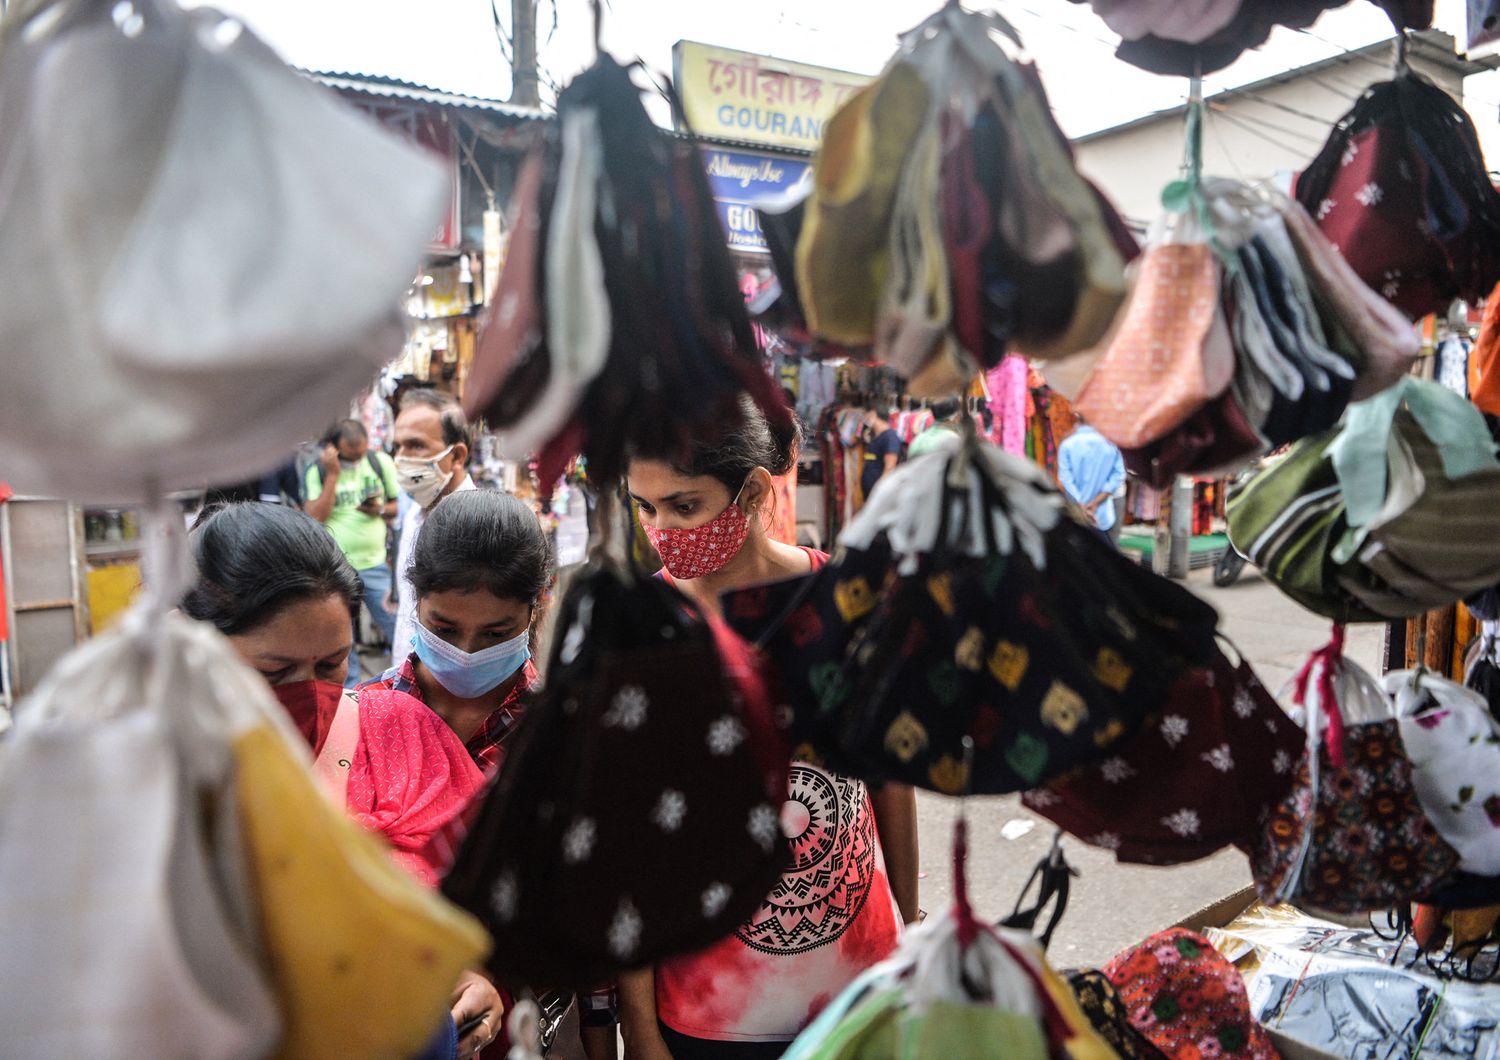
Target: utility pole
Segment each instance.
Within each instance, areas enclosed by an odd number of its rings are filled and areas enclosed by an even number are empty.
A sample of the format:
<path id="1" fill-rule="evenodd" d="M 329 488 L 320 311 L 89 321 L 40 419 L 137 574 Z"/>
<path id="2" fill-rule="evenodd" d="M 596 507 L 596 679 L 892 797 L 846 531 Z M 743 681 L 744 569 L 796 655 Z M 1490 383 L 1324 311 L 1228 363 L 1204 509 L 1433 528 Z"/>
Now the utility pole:
<path id="1" fill-rule="evenodd" d="M 536 24 L 537 0 L 512 0 L 512 32 L 513 82 L 510 103 L 520 106 L 538 107 L 540 103 Z"/>

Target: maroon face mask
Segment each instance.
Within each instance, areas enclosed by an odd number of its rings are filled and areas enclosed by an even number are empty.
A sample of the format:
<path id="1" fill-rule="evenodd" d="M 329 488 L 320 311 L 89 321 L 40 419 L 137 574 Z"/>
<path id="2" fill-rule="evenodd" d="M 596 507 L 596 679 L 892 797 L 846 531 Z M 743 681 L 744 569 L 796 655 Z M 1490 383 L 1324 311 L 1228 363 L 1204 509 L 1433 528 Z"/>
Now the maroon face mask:
<path id="1" fill-rule="evenodd" d="M 319 680 L 309 680 L 272 686 L 272 690 L 316 755 L 321 750 L 344 691 L 341 685 Z"/>

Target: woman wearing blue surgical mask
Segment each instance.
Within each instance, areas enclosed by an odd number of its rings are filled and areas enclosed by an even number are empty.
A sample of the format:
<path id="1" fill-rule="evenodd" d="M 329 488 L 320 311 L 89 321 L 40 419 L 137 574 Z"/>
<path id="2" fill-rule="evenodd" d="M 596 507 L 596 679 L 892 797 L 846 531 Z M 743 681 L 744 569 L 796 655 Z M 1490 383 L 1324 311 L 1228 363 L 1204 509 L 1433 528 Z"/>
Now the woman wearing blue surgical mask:
<path id="1" fill-rule="evenodd" d="M 417 539 L 408 576 L 416 597 L 417 630 L 407 659 L 371 684 L 405 692 L 423 701 L 453 729 L 483 772 L 492 776 L 502 765 L 506 742 L 520 719 L 522 696 L 537 677 L 531 661 L 531 634 L 552 575 L 552 550 L 536 516 L 528 506 L 510 494 L 484 490 L 452 493 L 430 511 Z"/>

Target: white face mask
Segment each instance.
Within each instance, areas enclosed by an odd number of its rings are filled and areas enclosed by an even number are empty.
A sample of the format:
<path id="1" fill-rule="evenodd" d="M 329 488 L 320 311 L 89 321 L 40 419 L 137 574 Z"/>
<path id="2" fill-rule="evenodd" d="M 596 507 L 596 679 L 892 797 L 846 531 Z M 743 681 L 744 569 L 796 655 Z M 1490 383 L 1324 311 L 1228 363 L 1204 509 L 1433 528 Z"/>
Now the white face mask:
<path id="1" fill-rule="evenodd" d="M 456 473 L 452 470 L 443 473 L 438 464 L 453 451 L 451 446 L 432 457 L 419 457 L 399 456 L 395 458 L 398 485 L 409 494 L 418 505 L 425 509 L 436 503 Z"/>

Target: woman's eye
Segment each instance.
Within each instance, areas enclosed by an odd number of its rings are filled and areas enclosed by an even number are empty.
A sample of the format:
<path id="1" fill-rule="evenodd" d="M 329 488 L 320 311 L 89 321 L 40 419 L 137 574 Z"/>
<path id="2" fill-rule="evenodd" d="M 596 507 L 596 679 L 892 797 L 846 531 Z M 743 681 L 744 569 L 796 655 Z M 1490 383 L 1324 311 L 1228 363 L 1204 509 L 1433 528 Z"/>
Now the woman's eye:
<path id="1" fill-rule="evenodd" d="M 644 502 L 638 502 L 638 505 L 641 511 L 647 514 L 655 514 L 655 510 L 654 507 Z"/>
<path id="2" fill-rule="evenodd" d="M 276 671 L 270 671 L 260 670 L 262 676 L 273 686 L 282 682 L 290 673 L 289 668 Z"/>
<path id="3" fill-rule="evenodd" d="M 685 504 L 683 505 L 678 505 L 677 508 L 679 514 L 685 516 L 691 515 L 694 511 L 696 506 L 689 504 Z"/>

